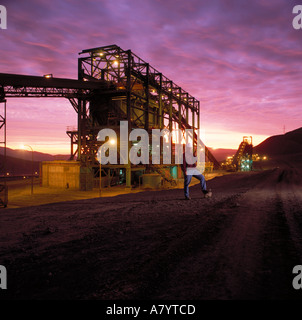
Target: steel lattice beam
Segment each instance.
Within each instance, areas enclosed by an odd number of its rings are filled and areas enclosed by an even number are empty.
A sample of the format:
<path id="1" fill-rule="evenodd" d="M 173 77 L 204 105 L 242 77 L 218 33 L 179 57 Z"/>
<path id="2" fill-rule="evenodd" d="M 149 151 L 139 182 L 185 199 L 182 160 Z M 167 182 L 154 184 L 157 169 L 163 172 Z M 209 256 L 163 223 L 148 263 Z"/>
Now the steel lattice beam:
<path id="1" fill-rule="evenodd" d="M 117 90 L 126 90 L 127 100 L 127 115 L 130 120 L 134 115 L 134 126 L 136 118 L 139 122 L 135 125 L 139 126 L 140 117 L 135 118 L 135 109 L 143 109 L 145 116 L 145 129 L 149 129 L 149 113 L 158 113 L 157 121 L 150 126 L 164 127 L 164 119 L 168 118 L 170 123 L 169 126 L 172 127 L 171 123 L 176 119 L 171 115 L 177 112 L 178 124 L 182 128 L 181 118 L 185 118 L 185 121 L 192 127 L 197 129 L 201 126 L 199 122 L 200 108 L 199 101 L 147 63 L 129 50 L 126 51 L 115 45 L 107 46 L 84 50 L 79 54 L 85 57 L 79 57 L 79 79 L 84 79 L 89 80 L 94 79 L 110 81 L 116 85 Z M 144 108 L 137 108 L 137 106 L 131 103 L 131 96 L 139 97 L 143 102 Z M 190 111 L 191 117 L 188 116 Z"/>
<path id="2" fill-rule="evenodd" d="M 14 74 L 8 74 L 0 73 L 0 96 L 7 97 L 64 97 L 68 98 L 77 97 L 86 97 L 93 94 L 93 91 L 97 91 L 100 90 L 105 91 L 110 89 L 108 83 L 101 81 L 82 81 L 73 79 L 53 78 L 47 78 L 43 76 L 33 76 Z"/>

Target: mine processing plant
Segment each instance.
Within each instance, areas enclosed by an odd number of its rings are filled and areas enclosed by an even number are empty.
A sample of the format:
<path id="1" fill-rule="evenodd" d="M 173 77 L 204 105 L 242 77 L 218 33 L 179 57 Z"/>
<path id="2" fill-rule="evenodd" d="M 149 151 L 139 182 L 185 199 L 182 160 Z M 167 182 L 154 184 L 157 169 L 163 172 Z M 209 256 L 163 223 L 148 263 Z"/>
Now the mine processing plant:
<path id="1" fill-rule="evenodd" d="M 68 99 L 76 112 L 78 117 L 77 130 L 66 130 L 71 142 L 70 165 L 74 164 L 78 169 L 74 171 L 78 176 L 80 190 L 89 190 L 100 185 L 102 180 L 107 181 L 114 179 L 119 183 L 123 182 L 130 188 L 142 174 L 153 173 L 159 175 L 163 181 L 172 184 L 180 174 L 179 165 L 131 165 L 100 165 L 96 157 L 97 152 L 101 142 L 97 141 L 97 133 L 104 128 L 118 129 L 121 120 L 128 120 L 129 132 L 134 128 L 142 128 L 150 133 L 153 128 L 161 129 L 168 128 L 170 132 L 174 129 L 192 129 L 196 140 L 196 132 L 200 127 L 200 105 L 199 101 L 136 55 L 130 50 L 123 50 L 115 45 L 101 47 L 84 50 L 79 53 L 78 64 L 78 80 L 57 78 L 47 75 L 41 77 L 24 75 L 0 74 L 0 101 L 13 97 L 63 97 Z M 205 145 L 205 154 L 207 163 L 214 168 L 219 168 L 219 163 Z M 56 170 L 49 170 L 46 163 L 41 169 L 43 175 L 48 177 L 46 184 L 50 182 L 49 177 Z M 63 173 L 69 170 L 65 162 Z"/>
<path id="2" fill-rule="evenodd" d="M 239 146 L 234 156 L 229 158 L 223 166 L 227 171 L 248 171 L 252 170 L 253 160 L 253 148 L 252 137 L 250 136 L 244 136 L 242 141 Z"/>

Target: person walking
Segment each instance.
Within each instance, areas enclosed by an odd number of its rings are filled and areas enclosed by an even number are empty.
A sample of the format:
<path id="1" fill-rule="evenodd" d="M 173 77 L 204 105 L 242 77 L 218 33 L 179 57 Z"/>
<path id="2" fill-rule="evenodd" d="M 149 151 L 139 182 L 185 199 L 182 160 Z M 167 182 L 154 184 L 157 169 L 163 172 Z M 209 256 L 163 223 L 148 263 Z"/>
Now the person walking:
<path id="1" fill-rule="evenodd" d="M 204 176 L 197 168 L 197 160 L 193 161 L 196 156 L 196 151 L 193 151 L 193 146 L 188 144 L 186 152 L 183 153 L 183 162 L 181 166 L 182 172 L 183 170 L 184 180 L 184 190 L 185 200 L 189 200 L 191 199 L 189 195 L 189 186 L 191 181 L 193 177 L 199 180 L 202 192 L 205 198 L 209 198 L 213 195 L 212 194 L 211 190 L 207 190 L 206 181 Z"/>

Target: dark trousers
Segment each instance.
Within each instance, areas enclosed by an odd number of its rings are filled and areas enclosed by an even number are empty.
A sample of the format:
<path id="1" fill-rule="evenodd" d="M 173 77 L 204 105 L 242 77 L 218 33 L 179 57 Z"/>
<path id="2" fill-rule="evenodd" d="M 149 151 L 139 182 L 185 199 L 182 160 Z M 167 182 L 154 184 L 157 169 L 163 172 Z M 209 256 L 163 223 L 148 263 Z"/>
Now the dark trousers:
<path id="1" fill-rule="evenodd" d="M 194 177 L 200 181 L 201 190 L 206 190 L 206 181 L 203 175 L 201 174 L 197 175 L 184 175 L 184 191 L 185 197 L 189 197 L 189 185 L 192 179 L 192 177 Z"/>

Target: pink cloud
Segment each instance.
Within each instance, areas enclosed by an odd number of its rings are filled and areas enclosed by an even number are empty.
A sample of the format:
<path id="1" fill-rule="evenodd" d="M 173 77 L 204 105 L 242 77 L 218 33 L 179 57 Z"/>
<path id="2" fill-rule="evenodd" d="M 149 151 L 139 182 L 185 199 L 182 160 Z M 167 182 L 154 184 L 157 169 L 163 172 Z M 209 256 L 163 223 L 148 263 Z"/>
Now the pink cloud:
<path id="1" fill-rule="evenodd" d="M 138 1 L 115 0 L 63 1 L 29 0 L 25 2 L 2 1 L 8 10 L 8 30 L 0 33 L 1 49 L 0 72 L 36 74 L 52 73 L 59 77 L 77 77 L 77 63 L 78 53 L 83 49 L 105 45 L 116 44 L 125 49 L 131 50 L 201 101 L 203 124 L 209 130 L 214 127 L 226 130 L 251 133 L 261 136 L 280 133 L 284 124 L 290 130 L 301 126 L 301 81 L 302 69 L 301 62 L 302 50 L 301 33 L 291 27 L 293 1 L 284 0 L 268 1 L 217 0 L 209 1 L 152 0 Z M 40 112 L 40 121 L 50 121 L 48 112 L 53 106 L 51 102 L 45 101 L 47 108 Z M 19 105 L 9 101 L 9 108 L 16 111 Z M 60 126 L 60 135 L 66 137 Z"/>

